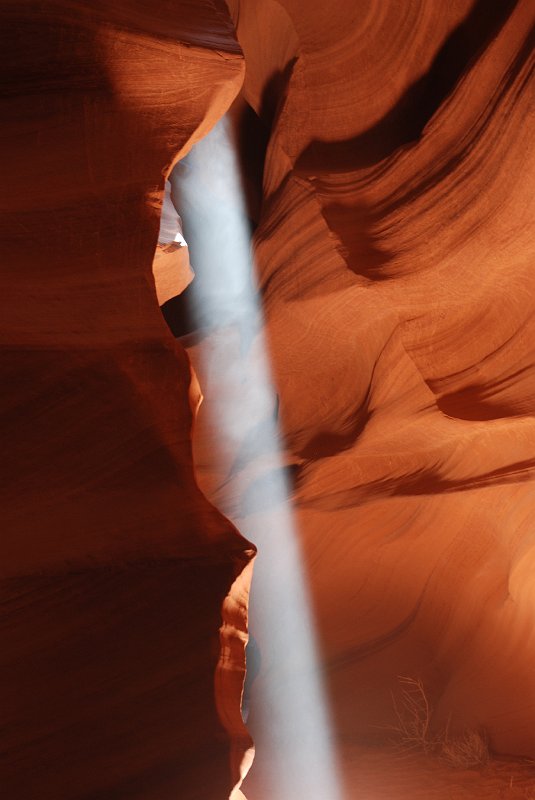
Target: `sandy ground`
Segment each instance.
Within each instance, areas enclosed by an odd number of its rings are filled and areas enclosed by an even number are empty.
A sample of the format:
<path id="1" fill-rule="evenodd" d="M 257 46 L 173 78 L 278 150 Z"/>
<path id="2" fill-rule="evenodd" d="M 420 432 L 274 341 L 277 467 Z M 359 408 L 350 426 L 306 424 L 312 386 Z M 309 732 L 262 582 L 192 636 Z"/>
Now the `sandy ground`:
<path id="1" fill-rule="evenodd" d="M 535 800 L 535 764 L 504 759 L 492 759 L 483 767 L 471 769 L 453 769 L 437 757 L 404 751 L 394 747 L 379 749 L 347 744 L 339 749 L 341 783 L 344 788 L 343 800 Z M 254 769 L 242 788 L 247 800 L 268 800 L 263 788 L 261 776 Z"/>

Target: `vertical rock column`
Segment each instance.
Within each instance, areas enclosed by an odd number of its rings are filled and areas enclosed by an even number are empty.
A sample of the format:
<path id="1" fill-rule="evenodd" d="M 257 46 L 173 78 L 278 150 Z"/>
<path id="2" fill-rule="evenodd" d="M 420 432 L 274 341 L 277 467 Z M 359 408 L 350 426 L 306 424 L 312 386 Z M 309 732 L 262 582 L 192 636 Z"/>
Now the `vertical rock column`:
<path id="1" fill-rule="evenodd" d="M 239 715 L 248 580 L 239 577 L 252 556 L 252 548 L 206 500 L 195 483 L 191 452 L 190 368 L 187 356 L 170 335 L 159 312 L 151 269 L 164 177 L 173 162 L 223 114 L 242 84 L 243 60 L 223 4 L 216 0 L 146 4 L 132 1 L 112 4 L 75 2 L 2 3 L 2 127 L 1 249 L 3 310 L 1 348 L 3 438 L 0 680 L 3 724 L 0 744 L 3 793 L 12 800 L 95 798 L 225 798 L 236 782 L 241 755 L 250 745 Z"/>

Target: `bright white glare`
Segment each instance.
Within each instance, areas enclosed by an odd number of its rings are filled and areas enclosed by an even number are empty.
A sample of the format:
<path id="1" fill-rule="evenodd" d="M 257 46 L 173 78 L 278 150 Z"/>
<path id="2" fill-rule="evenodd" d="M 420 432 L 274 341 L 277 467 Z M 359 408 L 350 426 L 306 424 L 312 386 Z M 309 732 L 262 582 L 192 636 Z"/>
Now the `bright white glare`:
<path id="1" fill-rule="evenodd" d="M 250 237 L 239 170 L 228 121 L 224 119 L 192 150 L 185 163 L 179 165 L 172 179 L 178 189 L 194 271 L 203 277 L 191 285 L 199 315 L 222 331 L 238 330 L 240 343 L 229 350 L 227 344 L 234 339 L 223 332 L 220 345 L 200 347 L 204 374 L 217 376 L 212 385 L 202 385 L 206 414 L 210 408 L 211 426 L 220 441 L 213 450 L 227 461 L 220 465 L 219 474 L 231 475 L 232 497 L 225 502 L 223 493 L 217 504 L 259 549 L 255 565 L 250 607 L 250 630 L 261 650 L 261 673 L 251 690 L 251 715 L 258 761 L 269 764 L 269 776 L 262 775 L 262 800 L 287 800 L 342 800 L 342 791 L 338 782 L 329 716 L 318 663 L 314 625 L 288 493 L 275 414 L 276 402 L 262 330 L 251 259 Z M 251 481 L 249 468 L 255 471 L 256 480 Z M 245 465 L 240 465 L 245 443 Z"/>

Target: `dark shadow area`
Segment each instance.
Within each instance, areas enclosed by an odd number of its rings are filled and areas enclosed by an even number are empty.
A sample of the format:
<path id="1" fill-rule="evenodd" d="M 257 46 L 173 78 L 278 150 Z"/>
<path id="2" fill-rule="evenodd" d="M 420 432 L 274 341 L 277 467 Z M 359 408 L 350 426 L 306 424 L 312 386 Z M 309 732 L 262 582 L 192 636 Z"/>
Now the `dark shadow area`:
<path id="1" fill-rule="evenodd" d="M 383 478 L 352 488 L 332 492 L 303 503 L 303 506 L 324 511 L 352 508 L 371 499 L 376 500 L 382 497 L 403 496 L 435 495 L 465 491 L 496 485 L 516 484 L 532 480 L 535 474 L 535 456 L 473 477 L 454 479 L 443 478 L 437 470 L 422 468 L 408 474 L 392 478 Z"/>
<path id="2" fill-rule="evenodd" d="M 489 121 L 494 118 L 501 103 L 506 95 L 512 88 L 525 66 L 533 56 L 535 45 L 535 25 L 528 32 L 516 56 L 508 70 L 500 87 L 500 92 L 491 99 L 478 123 L 465 143 L 455 151 L 444 161 L 439 163 L 432 172 L 421 180 L 407 188 L 403 186 L 392 196 L 382 203 L 376 215 L 377 218 L 387 216 L 397 210 L 401 206 L 414 200 L 435 187 L 450 175 L 455 173 L 463 163 L 472 150 L 475 142 L 481 135 Z M 529 85 L 530 73 L 520 86 L 515 99 L 516 103 L 519 99 L 523 92 Z"/>
<path id="3" fill-rule="evenodd" d="M 233 125 L 234 139 L 237 159 L 239 164 L 247 214 L 253 231 L 255 230 L 260 218 L 263 194 L 262 188 L 265 159 L 270 135 L 270 129 L 240 94 L 232 106 L 228 113 Z"/>
<path id="4" fill-rule="evenodd" d="M 102 99 L 114 100 L 115 91 L 107 69 L 99 57 L 96 30 L 89 25 L 84 26 L 76 19 L 61 16 L 45 4 L 32 3 L 30 10 L 23 15 L 18 4 L 3 4 L 0 43 L 2 50 L 2 78 L 0 88 L 0 97 L 25 97 L 39 109 L 32 97 L 40 99 L 47 98 L 47 111 L 50 116 L 57 107 L 65 104 L 65 97 L 71 95 L 83 97 L 90 92 Z M 93 11 L 89 16 L 91 22 L 99 21 L 99 14 Z"/>
<path id="5" fill-rule="evenodd" d="M 301 450 L 298 455 L 302 458 L 308 460 L 313 460 L 330 457 L 351 448 L 365 428 L 371 417 L 371 412 L 369 411 L 370 391 L 366 399 L 362 406 L 357 412 L 354 419 L 346 426 L 347 430 L 342 433 L 334 433 L 326 431 L 320 431 L 311 439 L 307 443 Z"/>
<path id="6" fill-rule="evenodd" d="M 381 269 L 392 260 L 393 256 L 381 248 L 373 232 L 373 227 L 376 222 L 377 217 L 368 206 L 362 203 L 349 206 L 335 203 L 330 203 L 322 207 L 322 213 L 330 229 L 338 238 L 340 242 L 338 248 L 349 269 L 358 274 L 376 280 L 387 279 L 389 275 L 381 273 Z"/>
<path id="7" fill-rule="evenodd" d="M 518 0 L 476 0 L 469 14 L 447 38 L 437 54 L 429 70 L 409 87 L 391 110 L 377 123 L 359 135 L 341 142 L 313 142 L 303 151 L 296 165 L 296 170 L 307 173 L 326 169 L 332 172 L 370 167 L 389 157 L 397 150 L 418 140 L 427 124 L 453 90 L 458 82 L 485 50 L 507 21 L 517 5 Z"/>
<path id="8" fill-rule="evenodd" d="M 330 229 L 339 240 L 338 248 L 347 265 L 354 273 L 375 281 L 387 280 L 395 273 L 387 266 L 394 261 L 395 254 L 382 248 L 375 233 L 382 220 L 406 204 L 412 202 L 437 186 L 450 175 L 459 170 L 472 151 L 475 143 L 498 111 L 534 52 L 535 27 L 529 30 L 516 56 L 503 79 L 500 89 L 490 101 L 469 138 L 444 161 L 439 161 L 430 172 L 420 180 L 407 186 L 400 184 L 393 194 L 377 206 L 370 206 L 356 200 L 352 204 L 330 203 L 323 204 L 329 193 L 328 187 L 323 187 L 321 178 L 314 178 L 313 182 L 322 206 L 322 213 Z M 526 76 L 516 89 L 515 104 L 529 86 L 529 73 L 526 69 Z M 357 169 L 359 165 L 359 153 L 353 149 L 345 154 L 351 161 L 351 167 Z M 489 409 L 490 415 L 472 418 L 490 419 L 497 415 Z M 468 194 L 464 205 L 469 206 L 473 198 Z M 455 412 L 451 416 L 461 416 Z"/>
<path id="9" fill-rule="evenodd" d="M 529 399 L 506 402 L 497 398 L 511 396 L 511 390 L 522 382 L 531 379 L 532 366 L 525 366 L 515 371 L 512 371 L 504 377 L 490 381 L 486 383 L 469 385 L 457 391 L 444 394 L 436 399 L 437 407 L 446 415 L 455 418 L 473 421 L 481 421 L 512 417 L 532 413 L 532 404 Z M 432 381 L 428 381 L 429 388 L 439 396 L 440 388 Z"/>
<path id="10" fill-rule="evenodd" d="M 172 298 L 161 306 L 161 311 L 166 322 L 171 331 L 176 338 L 184 336 L 194 332 L 198 329 L 199 325 L 194 308 L 193 291 L 190 285 L 179 295 Z"/>
<path id="11" fill-rule="evenodd" d="M 259 112 L 259 117 L 270 132 L 286 100 L 290 82 L 297 58 L 292 58 L 286 65 L 284 69 L 275 71 L 266 83 L 262 94 Z"/>
<path id="12" fill-rule="evenodd" d="M 436 404 L 440 411 L 450 417 L 460 419 L 472 421 L 485 421 L 512 417 L 520 415 L 525 412 L 513 408 L 507 404 L 485 400 L 477 388 L 469 387 L 467 389 L 438 398 Z"/>
<path id="13" fill-rule="evenodd" d="M 191 559 L 152 559 L 122 567 L 101 567 L 48 576 L 38 575 L 3 582 L 0 596 L 4 609 L 10 609 L 12 624 L 6 626 L 0 668 L 5 746 L 2 777 L 3 796 L 12 800 L 56 800 L 129 798 L 133 800 L 174 797 L 189 800 L 220 796 L 231 787 L 229 743 L 214 701 L 214 675 L 218 661 L 221 607 L 235 573 L 233 563 L 195 564 Z"/>
<path id="14" fill-rule="evenodd" d="M 113 3 L 106 3 L 101 0 L 78 0 L 71 4 L 74 8 L 86 6 L 94 13 L 95 8 L 106 24 L 114 24 L 126 30 L 136 31 L 143 35 L 149 34 L 176 42 L 239 56 L 243 54 L 236 37 L 236 31 L 225 0 L 212 0 L 201 2 L 197 0 L 173 0 L 173 2 L 147 3 L 140 0 L 117 0 Z"/>

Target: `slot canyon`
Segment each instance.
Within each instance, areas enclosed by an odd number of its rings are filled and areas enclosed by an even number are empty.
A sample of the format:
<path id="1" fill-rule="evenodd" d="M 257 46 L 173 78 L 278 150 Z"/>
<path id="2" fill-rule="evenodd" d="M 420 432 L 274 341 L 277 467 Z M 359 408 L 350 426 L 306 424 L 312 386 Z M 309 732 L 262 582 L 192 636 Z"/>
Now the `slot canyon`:
<path id="1" fill-rule="evenodd" d="M 2 480 L 0 691 L 0 794 L 7 800 L 535 800 L 535 148 L 534 125 L 535 3 L 531 0 L 151 0 L 1 0 L 2 180 L 1 230 L 2 314 L 1 330 Z"/>

